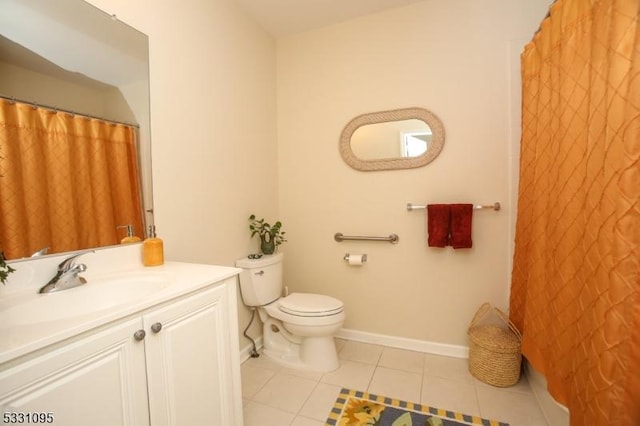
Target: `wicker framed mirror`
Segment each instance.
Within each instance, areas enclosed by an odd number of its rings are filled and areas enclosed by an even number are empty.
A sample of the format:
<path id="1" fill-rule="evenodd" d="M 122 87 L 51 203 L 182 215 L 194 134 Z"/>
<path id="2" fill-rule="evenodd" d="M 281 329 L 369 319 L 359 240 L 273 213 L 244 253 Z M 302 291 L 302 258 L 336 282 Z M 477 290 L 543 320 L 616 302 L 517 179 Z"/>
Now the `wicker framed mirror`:
<path id="1" fill-rule="evenodd" d="M 425 166 L 434 160 L 440 153 L 443 147 L 445 139 L 445 131 L 441 120 L 433 113 L 423 108 L 415 107 L 370 113 L 358 116 L 351 120 L 344 128 L 341 135 L 339 145 L 340 154 L 345 162 L 354 169 L 364 171 L 371 171 L 405 169 Z"/>

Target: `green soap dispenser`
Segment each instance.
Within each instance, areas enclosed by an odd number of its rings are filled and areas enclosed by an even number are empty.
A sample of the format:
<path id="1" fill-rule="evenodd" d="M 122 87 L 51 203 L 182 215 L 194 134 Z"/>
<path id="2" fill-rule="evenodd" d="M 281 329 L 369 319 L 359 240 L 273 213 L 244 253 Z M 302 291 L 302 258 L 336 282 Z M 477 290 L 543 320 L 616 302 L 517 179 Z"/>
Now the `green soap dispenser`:
<path id="1" fill-rule="evenodd" d="M 134 235 L 134 229 L 133 225 L 129 224 L 125 225 L 123 225 L 115 227 L 118 229 L 122 228 L 126 228 L 127 232 L 127 235 L 121 240 L 121 244 L 125 244 L 129 243 L 140 242 L 141 238 Z"/>

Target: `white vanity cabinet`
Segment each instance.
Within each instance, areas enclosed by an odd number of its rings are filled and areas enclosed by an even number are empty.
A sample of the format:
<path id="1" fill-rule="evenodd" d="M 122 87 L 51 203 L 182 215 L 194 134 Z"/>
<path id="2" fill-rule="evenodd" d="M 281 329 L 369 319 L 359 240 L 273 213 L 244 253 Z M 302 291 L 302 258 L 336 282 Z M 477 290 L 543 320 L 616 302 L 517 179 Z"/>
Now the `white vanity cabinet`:
<path id="1" fill-rule="evenodd" d="M 148 425 L 148 410 L 144 344 L 135 340 L 133 335 L 142 328 L 142 319 L 138 317 L 88 335 L 38 356 L 24 361 L 20 359 L 16 365 L 0 372 L 0 405 L 3 417 L 3 424 L 17 424 L 46 423 L 65 425 Z M 31 417 L 35 414 L 46 421 L 28 421 L 24 416 Z"/>
<path id="2" fill-rule="evenodd" d="M 242 409 L 237 334 L 236 279 L 234 277 L 103 326 L 37 352 L 17 359 L 0 368 L 0 405 L 2 413 L 33 416 L 34 412 L 46 420 L 49 412 L 52 424 L 69 425 L 106 425 L 157 426 L 242 425 Z"/>
<path id="3" fill-rule="evenodd" d="M 150 312 L 143 316 L 144 328 L 149 331 L 145 339 L 150 414 L 152 426 L 213 425 L 242 425 L 240 381 L 235 294 L 235 278 L 227 285 L 211 288 L 193 296 Z M 228 296 L 232 288 L 232 299 Z"/>

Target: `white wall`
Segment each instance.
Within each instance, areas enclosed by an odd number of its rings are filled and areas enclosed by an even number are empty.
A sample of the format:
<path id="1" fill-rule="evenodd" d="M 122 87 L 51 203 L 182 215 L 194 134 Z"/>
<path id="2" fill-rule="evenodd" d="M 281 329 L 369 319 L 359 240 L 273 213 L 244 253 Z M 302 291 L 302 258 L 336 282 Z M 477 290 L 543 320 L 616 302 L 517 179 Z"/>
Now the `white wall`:
<path id="1" fill-rule="evenodd" d="M 152 164 L 154 184 L 155 219 L 159 236 L 164 239 L 165 257 L 170 260 L 232 265 L 236 259 L 256 250 L 257 242 L 250 239 L 247 217 L 251 214 L 275 216 L 277 211 L 277 172 L 275 78 L 275 41 L 244 14 L 232 0 L 188 0 L 177 2 L 110 0 L 89 0 L 92 4 L 143 32 L 149 36 L 150 50 Z M 248 310 L 240 308 L 240 329 L 248 323 Z M 244 347 L 249 342 L 241 336 L 240 343 Z"/>
<path id="2" fill-rule="evenodd" d="M 278 40 L 278 157 L 280 216 L 290 241 L 281 247 L 286 259 L 285 278 L 291 290 L 326 293 L 345 301 L 347 317 L 345 328 L 434 342 L 467 346 L 466 330 L 475 311 L 486 300 L 506 310 L 510 280 L 511 218 L 514 213 L 512 160 L 514 141 L 513 123 L 519 121 L 519 94 L 512 90 L 518 62 L 513 46 L 529 39 L 546 13 L 550 0 L 502 0 L 480 1 L 458 0 L 430 0 Z M 425 107 L 440 117 L 446 129 L 446 143 L 439 157 L 425 168 L 397 171 L 361 172 L 349 168 L 339 156 L 338 143 L 343 126 L 355 116 L 371 112 L 414 106 Z M 465 202 L 489 204 L 499 200 L 504 210 L 474 212 L 472 250 L 426 248 L 424 211 L 406 212 L 406 204 Z M 400 237 L 400 244 L 347 242 L 337 243 L 332 239 L 335 233 L 384 236 L 396 232 Z M 363 267 L 348 267 L 342 256 L 346 253 L 367 253 L 370 261 Z"/>
<path id="3" fill-rule="evenodd" d="M 478 306 L 486 300 L 506 308 L 510 274 L 511 236 L 509 230 L 513 213 L 513 151 L 518 99 L 514 99 L 514 49 L 532 36 L 551 0 L 431 0 L 279 40 L 277 44 L 240 11 L 233 0 L 189 0 L 181 3 L 115 0 L 89 0 L 93 4 L 149 35 L 151 63 L 151 104 L 156 222 L 168 259 L 229 265 L 258 246 L 249 237 L 246 218 L 251 214 L 283 221 L 289 240 L 281 249 L 286 255 L 285 279 L 292 290 L 325 292 L 346 301 L 347 328 L 465 346 L 467 324 Z M 338 141 L 343 126 L 357 114 L 418 105 L 434 111 L 443 121 L 448 135 L 441 156 L 425 168 L 401 171 L 359 172 L 351 169 L 339 158 Z M 474 215 L 473 250 L 431 249 L 425 245 L 423 213 L 406 211 L 405 203 L 456 202 L 503 203 L 503 212 L 481 211 Z M 333 233 L 381 235 L 400 234 L 400 244 L 335 243 Z M 361 268 L 347 267 L 342 259 L 345 253 L 369 253 L 369 263 Z M 248 322 L 247 310 L 241 310 L 241 329 Z"/>

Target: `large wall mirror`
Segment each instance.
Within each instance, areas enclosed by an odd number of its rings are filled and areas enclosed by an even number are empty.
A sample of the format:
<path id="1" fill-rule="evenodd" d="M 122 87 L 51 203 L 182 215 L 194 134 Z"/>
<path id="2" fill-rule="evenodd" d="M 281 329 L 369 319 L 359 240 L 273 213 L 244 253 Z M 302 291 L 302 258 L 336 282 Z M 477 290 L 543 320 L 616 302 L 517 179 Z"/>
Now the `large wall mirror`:
<path id="1" fill-rule="evenodd" d="M 369 171 L 414 168 L 423 166 L 434 160 L 442 150 L 445 138 L 444 128 L 440 119 L 431 112 L 422 108 L 406 108 L 401 109 L 363 114 L 350 121 L 343 130 L 340 141 L 340 153 L 345 162 L 354 169 L 365 171 Z"/>
<path id="2" fill-rule="evenodd" d="M 147 225 L 153 224 L 153 200 L 152 195 L 148 39 L 146 35 L 83 0 L 0 0 L 0 95 L 4 100 L 29 102 L 36 108 L 49 108 L 107 120 L 115 122 L 132 124 L 135 130 L 138 169 L 140 173 L 135 190 L 140 194 L 142 225 L 134 233 L 143 239 Z M 88 165 L 78 162 L 73 164 L 74 174 L 81 174 Z M 118 241 L 111 241 L 101 245 L 117 244 L 126 230 L 117 230 Z M 113 205 L 106 208 L 118 210 L 118 201 L 114 200 Z M 89 202 L 91 193 L 81 194 Z M 0 220 L 0 234 L 3 226 L 8 226 Z M 0 151 L 0 162 L 6 160 Z M 7 257 L 15 259 L 30 255 Z M 62 167 L 59 163 L 50 167 Z M 76 249 L 97 248 L 93 246 Z M 50 255 L 57 250 L 49 250 Z"/>

